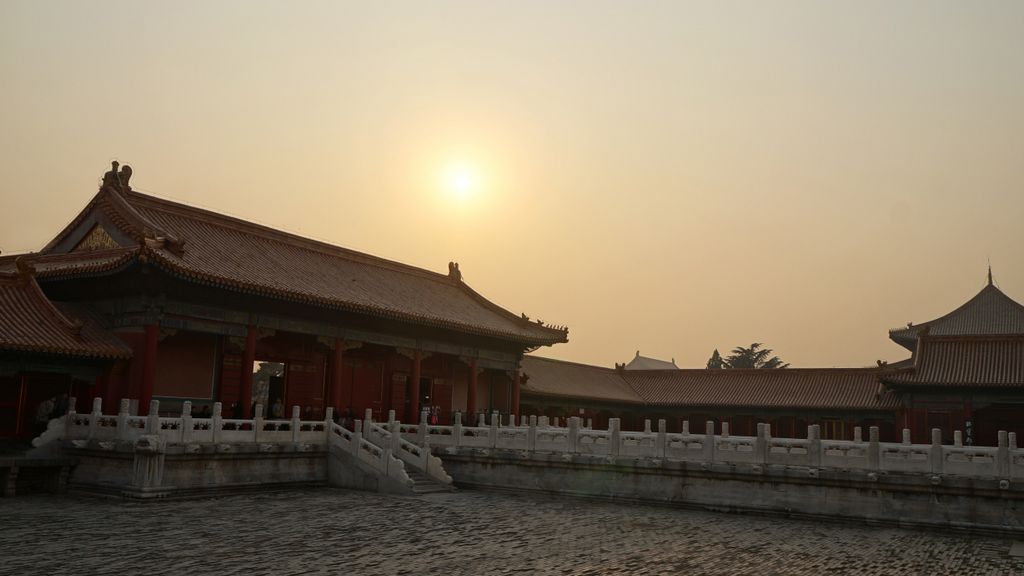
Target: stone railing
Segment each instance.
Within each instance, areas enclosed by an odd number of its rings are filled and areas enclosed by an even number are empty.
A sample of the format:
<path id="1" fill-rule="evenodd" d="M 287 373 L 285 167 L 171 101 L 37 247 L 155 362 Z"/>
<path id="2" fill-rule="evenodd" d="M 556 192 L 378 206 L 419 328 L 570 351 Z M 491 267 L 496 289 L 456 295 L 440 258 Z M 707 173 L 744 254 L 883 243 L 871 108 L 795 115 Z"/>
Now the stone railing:
<path id="1" fill-rule="evenodd" d="M 327 443 L 327 424 L 332 420 L 304 421 L 299 418 L 300 408 L 294 405 L 290 420 L 274 420 L 258 417 L 251 419 L 226 419 L 221 416 L 221 402 L 214 403 L 211 418 L 198 418 L 191 415 L 191 402 L 184 401 L 181 415 L 176 417 L 162 417 L 158 415 L 159 401 L 151 400 L 149 416 L 134 416 L 129 414 L 129 400 L 122 400 L 118 415 L 102 415 L 102 399 L 94 399 L 92 413 L 76 413 L 75 398 L 70 398 L 68 414 L 63 419 L 63 427 L 58 424 L 49 439 L 62 438 L 83 446 L 92 441 L 100 443 L 113 442 L 135 442 L 144 436 L 157 436 L 162 444 L 275 444 L 288 443 L 310 445 L 322 445 Z M 262 407 L 257 405 L 256 414 L 262 413 Z"/>
<path id="2" fill-rule="evenodd" d="M 371 439 L 377 445 L 390 447 L 391 453 L 403 461 L 408 468 L 418 471 L 434 481 L 443 485 L 451 485 L 452 479 L 444 469 L 441 459 L 431 453 L 428 447 L 422 447 L 403 438 L 400 431 L 403 425 L 395 419 L 395 410 L 389 411 L 388 423 L 377 423 L 372 420 L 372 410 L 367 409 L 362 425 L 364 436 Z"/>
<path id="3" fill-rule="evenodd" d="M 594 430 L 583 426 L 580 417 L 569 418 L 566 427 L 552 426 L 545 417 L 532 416 L 517 425 L 513 416 L 506 424 L 494 413 L 488 426 L 463 426 L 458 413 L 452 426 L 427 425 L 422 418 L 420 426 L 400 425 L 401 433 L 409 440 L 426 447 L 472 448 L 587 455 L 692 462 L 700 462 L 708 470 L 715 462 L 792 466 L 860 470 L 876 474 L 900 473 L 931 474 L 934 481 L 941 475 L 1004 479 L 1024 480 L 1024 449 L 1018 448 L 1016 433 L 998 432 L 998 447 L 963 446 L 961 433 L 956 431 L 953 445 L 942 445 L 940 429 L 932 429 L 932 444 L 911 444 L 909 430 L 904 430 L 902 443 L 879 443 L 878 427 L 871 427 L 866 441 L 860 427 L 855 428 L 854 440 L 822 440 L 819 425 L 809 425 L 806 439 L 772 438 L 769 424 L 757 424 L 757 436 L 732 436 L 725 422 L 717 434 L 714 422 L 708 421 L 703 433 L 691 433 L 688 422 L 684 422 L 681 433 L 667 433 L 665 420 L 659 420 L 657 430 L 652 430 L 650 419 L 642 432 L 621 431 L 619 419 L 610 419 L 608 430 Z"/>
<path id="4" fill-rule="evenodd" d="M 329 443 L 347 452 L 360 462 L 382 476 L 392 478 L 404 485 L 411 485 L 411 480 L 406 472 L 402 461 L 394 457 L 391 450 L 368 440 L 363 434 L 364 427 L 362 421 L 356 420 L 353 432 L 332 422 L 329 423 Z M 331 408 L 328 408 L 328 415 L 331 416 Z"/>

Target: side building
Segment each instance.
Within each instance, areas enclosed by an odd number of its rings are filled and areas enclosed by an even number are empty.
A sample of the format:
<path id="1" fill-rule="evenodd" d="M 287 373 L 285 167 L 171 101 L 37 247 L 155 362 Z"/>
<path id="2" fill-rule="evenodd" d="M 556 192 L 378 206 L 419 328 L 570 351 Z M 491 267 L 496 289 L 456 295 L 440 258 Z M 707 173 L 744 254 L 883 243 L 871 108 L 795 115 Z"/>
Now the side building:
<path id="1" fill-rule="evenodd" d="M 29 435 L 28 421 L 51 396 L 103 397 L 105 413 L 117 413 L 119 398 L 132 399 L 133 412 L 145 416 L 151 399 L 161 399 L 161 412 L 176 413 L 187 399 L 199 412 L 219 400 L 227 417 L 249 418 L 255 406 L 300 406 L 304 418 L 321 418 L 329 405 L 339 413 L 371 411 L 380 419 L 393 409 L 402 421 L 418 420 L 422 410 L 434 411 L 439 422 L 449 422 L 453 411 L 519 413 L 520 362 L 524 351 L 567 341 L 568 330 L 531 322 L 488 301 L 465 283 L 456 262 L 444 275 L 305 238 L 224 215 L 136 192 L 129 187 L 130 168 L 114 166 L 89 204 L 38 253 L 0 256 L 0 317 L 0 410 L 4 410 L 5 434 Z M 253 368 L 262 361 L 283 363 L 283 374 L 261 390 L 253 390 Z M 18 312 L 26 309 L 47 318 L 45 326 Z M 93 340 L 107 346 L 97 353 L 88 347 Z M 47 348 L 50 340 L 64 342 L 63 347 Z"/>
<path id="2" fill-rule="evenodd" d="M 990 275 L 987 285 L 966 303 L 938 319 L 890 331 L 890 338 L 910 352 L 912 357 L 901 362 L 869 368 L 844 368 L 753 370 L 662 369 L 634 370 L 623 364 L 613 369 L 529 356 L 524 359 L 525 381 L 522 400 L 527 411 L 555 417 L 581 416 L 594 419 L 595 426 L 606 426 L 608 418 L 621 417 L 623 428 L 642 429 L 644 419 L 666 419 L 670 431 L 678 431 L 685 420 L 702 431 L 704 422 L 728 423 L 732 434 L 753 435 L 757 421 L 770 423 L 775 437 L 804 437 L 808 424 L 819 424 L 825 439 L 852 439 L 854 427 L 879 426 L 882 441 L 901 441 L 903 428 L 910 431 L 913 443 L 931 443 L 931 430 L 939 429 L 944 443 L 952 444 L 959 430 L 963 444 L 994 446 L 1000 431 L 1014 432 L 1024 438 L 1024 307 L 997 288 Z"/>

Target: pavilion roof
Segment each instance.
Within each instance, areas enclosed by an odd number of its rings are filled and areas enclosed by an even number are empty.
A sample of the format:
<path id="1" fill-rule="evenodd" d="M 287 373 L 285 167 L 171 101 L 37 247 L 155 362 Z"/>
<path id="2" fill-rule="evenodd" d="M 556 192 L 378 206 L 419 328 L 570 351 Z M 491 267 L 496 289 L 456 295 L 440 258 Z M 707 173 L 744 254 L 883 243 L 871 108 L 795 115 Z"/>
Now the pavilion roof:
<path id="1" fill-rule="evenodd" d="M 634 357 L 630 362 L 625 364 L 624 370 L 653 370 L 666 369 L 670 370 L 678 368 L 673 359 L 669 361 L 643 356 L 637 351 Z"/>
<path id="2" fill-rule="evenodd" d="M 523 360 L 523 371 L 529 377 L 523 385 L 524 394 L 594 399 L 627 403 L 639 403 L 651 406 L 673 406 L 703 408 L 748 408 L 842 410 L 847 409 L 889 411 L 898 408 L 898 397 L 880 386 L 878 368 L 838 368 L 761 370 L 703 369 L 617 370 L 527 355 Z"/>
<path id="3" fill-rule="evenodd" d="M 882 379 L 888 385 L 895 387 L 927 387 L 1024 388 L 1024 336 L 956 337 L 927 337 L 922 338 L 912 366 L 885 374 Z"/>
<path id="4" fill-rule="evenodd" d="M 958 308 L 939 318 L 920 324 L 890 330 L 890 339 L 912 351 L 916 348 L 918 336 L 925 334 L 932 336 L 978 336 L 1001 335 L 1024 335 L 1024 307 L 1009 297 L 993 284 L 991 281 L 976 295 Z"/>
<path id="5" fill-rule="evenodd" d="M 115 335 L 102 326 L 100 321 L 87 310 L 71 304 L 51 302 L 42 291 L 31 273 L 0 273 L 0 351 L 51 354 L 86 358 L 121 359 L 132 357 L 131 349 Z"/>
<path id="6" fill-rule="evenodd" d="M 78 216 L 32 260 L 42 278 L 74 276 L 110 272 L 140 259 L 190 281 L 352 312 L 510 340 L 533 346 L 567 342 L 567 328 L 546 326 L 510 312 L 484 298 L 463 282 L 456 263 L 449 266 L 449 274 L 437 273 L 295 235 L 239 219 L 132 191 L 105 186 Z M 110 223 L 117 228 L 116 234 L 102 233 L 109 242 L 97 250 L 67 252 L 70 235 L 96 221 Z M 110 245 L 114 238 L 131 239 L 117 242 L 121 247 Z"/>

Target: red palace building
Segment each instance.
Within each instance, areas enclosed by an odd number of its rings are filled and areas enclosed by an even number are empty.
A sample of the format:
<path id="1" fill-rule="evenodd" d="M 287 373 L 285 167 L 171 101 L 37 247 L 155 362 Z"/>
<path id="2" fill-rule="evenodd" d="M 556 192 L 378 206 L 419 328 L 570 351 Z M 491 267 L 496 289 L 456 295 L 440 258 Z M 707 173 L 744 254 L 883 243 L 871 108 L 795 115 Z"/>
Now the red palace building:
<path id="1" fill-rule="evenodd" d="M 393 409 L 402 421 L 418 420 L 421 409 L 434 410 L 440 422 L 450 422 L 453 411 L 519 413 L 520 362 L 525 351 L 568 341 L 566 328 L 547 326 L 500 308 L 465 284 L 456 263 L 440 274 L 297 236 L 227 216 L 134 192 L 128 184 L 132 169 L 115 165 L 90 203 L 38 253 L 0 256 L 0 436 L 32 436 L 48 410 L 69 395 L 82 399 L 103 397 L 105 413 L 116 413 L 120 398 L 132 399 L 135 412 L 145 414 L 152 398 L 160 399 L 161 412 L 176 413 L 186 399 L 199 408 L 222 401 L 225 417 L 250 417 L 256 402 L 300 406 L 307 418 L 323 417 L 327 406 L 357 414 L 371 408 L 378 419 Z M 283 373 L 271 381 L 263 397 L 254 396 L 253 367 L 262 361 L 283 363 Z"/>
<path id="2" fill-rule="evenodd" d="M 820 424 L 823 439 L 853 439 L 855 427 L 879 426 L 882 441 L 900 441 L 904 427 L 910 430 L 913 443 L 930 443 L 932 429 L 941 429 L 944 443 L 953 443 L 953 431 L 962 430 L 965 443 L 995 446 L 999 429 L 1024 437 L 1024 307 L 995 287 L 990 272 L 987 285 L 965 304 L 938 319 L 890 331 L 890 339 L 909 350 L 911 358 L 894 364 L 865 368 L 844 368 L 760 370 L 652 369 L 605 368 L 531 356 L 524 358 L 523 411 L 557 417 L 580 416 L 593 419 L 595 427 L 606 427 L 608 418 L 620 417 L 624 429 L 642 429 L 644 419 L 666 419 L 670 431 L 678 431 L 687 419 L 697 434 L 706 420 L 729 424 L 732 435 L 755 435 L 757 422 L 770 422 L 773 436 L 805 437 L 807 424 Z"/>

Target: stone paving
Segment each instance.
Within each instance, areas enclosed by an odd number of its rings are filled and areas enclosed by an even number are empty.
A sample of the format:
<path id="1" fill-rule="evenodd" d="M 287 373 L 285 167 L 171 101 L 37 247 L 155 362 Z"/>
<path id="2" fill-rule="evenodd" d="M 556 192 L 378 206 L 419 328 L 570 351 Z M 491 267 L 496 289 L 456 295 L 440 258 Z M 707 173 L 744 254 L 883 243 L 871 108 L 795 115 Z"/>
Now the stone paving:
<path id="1" fill-rule="evenodd" d="M 28 496 L 0 500 L 0 575 L 168 574 L 181 575 L 418 574 L 542 574 L 575 575 L 622 574 L 852 574 L 863 575 L 888 574 L 1024 574 L 1024 557 L 1010 555 L 1010 539 L 812 522 L 571 499 L 465 491 L 414 498 L 329 489 L 307 490 L 190 500 L 140 503 L 75 496 Z"/>

